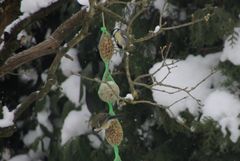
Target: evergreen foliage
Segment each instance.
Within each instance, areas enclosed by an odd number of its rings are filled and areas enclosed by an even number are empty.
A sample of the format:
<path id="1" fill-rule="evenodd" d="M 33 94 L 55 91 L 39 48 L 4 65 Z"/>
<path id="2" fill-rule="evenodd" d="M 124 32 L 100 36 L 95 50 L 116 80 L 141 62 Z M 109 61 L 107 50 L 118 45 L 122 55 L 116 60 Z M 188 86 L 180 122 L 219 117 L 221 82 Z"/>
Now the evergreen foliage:
<path id="1" fill-rule="evenodd" d="M 122 161 L 236 161 L 240 159 L 240 139 L 234 144 L 229 138 L 229 133 L 224 137 L 219 126 L 215 121 L 210 118 L 202 121 L 195 119 L 187 110 L 181 113 L 184 123 L 179 122 L 170 116 L 164 108 L 143 104 L 128 104 L 125 106 L 114 109 L 117 114 L 123 115 L 121 122 L 124 132 L 124 138 L 122 143 L 119 148 Z M 192 54 L 197 55 L 201 54 L 204 55 L 222 50 L 224 40 L 227 36 L 232 35 L 229 40 L 233 44 L 239 38 L 238 34 L 234 33 L 233 28 L 239 23 L 240 1 L 234 0 L 207 0 L 203 1 L 197 0 L 180 0 L 176 1 L 170 0 L 170 2 L 176 6 L 175 11 L 178 16 L 181 10 L 186 10 L 186 19 L 180 21 L 179 16 L 163 18 L 167 26 L 172 26 L 203 17 L 209 13 L 213 15 L 208 20 L 182 28 L 164 32 L 149 41 L 145 41 L 134 45 L 133 53 L 130 57 L 130 70 L 133 78 L 144 73 L 148 73 L 149 68 L 155 63 L 162 60 L 160 51 L 160 47 L 171 42 L 172 46 L 168 58 L 183 59 Z M 6 130 L 5 135 L 0 137 L 0 158 L 2 157 L 5 147 L 9 149 L 12 156 L 19 154 L 24 154 L 31 150 L 35 151 L 40 147 L 45 154 L 41 160 L 46 161 L 109 161 L 113 160 L 113 156 L 112 147 L 104 140 L 99 149 L 94 149 L 87 136 L 94 135 L 90 132 L 84 135 L 74 137 L 68 141 L 65 145 L 61 145 L 61 130 L 65 119 L 69 112 L 73 110 L 78 111 L 82 109 L 82 104 L 77 107 L 72 103 L 62 93 L 60 85 L 66 78 L 59 69 L 56 73 L 58 80 L 57 89 L 52 91 L 45 97 L 33 103 L 21 116 L 17 122 L 16 127 L 8 127 L 11 129 L 17 128 L 13 132 L 3 128 L 1 130 Z M 11 110 L 15 108 L 23 97 L 40 88 L 44 83 L 39 76 L 50 66 L 54 56 L 45 56 L 40 59 L 36 60 L 21 68 L 36 69 L 38 76 L 37 83 L 32 86 L 28 83 L 21 82 L 17 76 L 13 74 L 6 75 L 0 82 L 0 95 L 1 105 L 7 105 Z M 101 35 L 100 28 L 102 24 L 100 16 L 96 16 L 90 30 L 90 35 L 76 47 L 79 51 L 78 58 L 82 68 L 81 73 L 92 78 L 102 78 L 104 67 L 98 52 L 97 45 Z M 36 43 L 43 41 L 48 28 L 53 30 L 67 18 L 80 9 L 80 5 L 75 2 L 65 4 L 55 12 L 33 23 L 26 28 L 36 39 Z M 133 25 L 133 33 L 136 39 L 146 35 L 149 30 L 153 30 L 158 23 L 159 19 L 159 11 L 153 7 L 153 1 L 151 1 L 151 7 L 136 20 Z M 81 88 L 86 87 L 86 100 L 90 113 L 97 113 L 101 111 L 106 111 L 106 105 L 98 97 L 97 92 L 100 85 L 95 82 L 89 81 L 82 78 Z M 235 82 L 240 83 L 240 67 L 234 65 L 229 62 L 222 62 L 218 67 L 227 78 L 227 80 L 224 85 L 230 86 Z M 117 74 L 112 74 L 121 91 L 120 95 L 123 96 L 130 92 L 128 81 L 125 74 L 124 61 L 117 68 Z M 37 121 L 37 113 L 41 111 L 46 107 L 46 103 L 50 103 L 49 108 L 51 112 L 49 119 L 53 127 L 53 132 Z M 29 146 L 24 145 L 23 138 L 30 130 L 34 130 L 38 125 L 44 134 L 39 137 Z M 153 100 L 151 91 L 137 85 L 138 96 L 147 100 Z M 123 4 L 117 4 L 109 8 L 124 17 Z M 113 29 L 115 20 L 112 16 L 105 16 L 107 28 Z M 44 148 L 44 138 L 50 138 L 48 150 Z M 146 130 L 143 125 L 147 122 L 150 124 Z M 144 79 L 145 82 L 152 82 L 148 79 Z M 73 35 L 77 31 L 69 31 Z M 15 50 L 24 50 L 19 47 Z M 79 99 L 83 98 L 83 92 Z M 140 8 L 136 8 L 136 13 Z M 239 90 L 239 85 L 236 90 Z"/>

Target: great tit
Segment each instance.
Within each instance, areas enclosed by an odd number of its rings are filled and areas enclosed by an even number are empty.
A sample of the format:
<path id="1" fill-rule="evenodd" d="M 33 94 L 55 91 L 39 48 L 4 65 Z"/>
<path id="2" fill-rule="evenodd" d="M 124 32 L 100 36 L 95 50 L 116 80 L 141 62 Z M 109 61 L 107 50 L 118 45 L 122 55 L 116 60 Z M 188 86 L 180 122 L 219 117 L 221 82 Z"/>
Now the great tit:
<path id="1" fill-rule="evenodd" d="M 129 40 L 125 31 L 120 29 L 119 27 L 118 27 L 114 29 L 113 34 L 114 39 L 116 43 L 119 48 L 125 50 L 129 43 Z"/>

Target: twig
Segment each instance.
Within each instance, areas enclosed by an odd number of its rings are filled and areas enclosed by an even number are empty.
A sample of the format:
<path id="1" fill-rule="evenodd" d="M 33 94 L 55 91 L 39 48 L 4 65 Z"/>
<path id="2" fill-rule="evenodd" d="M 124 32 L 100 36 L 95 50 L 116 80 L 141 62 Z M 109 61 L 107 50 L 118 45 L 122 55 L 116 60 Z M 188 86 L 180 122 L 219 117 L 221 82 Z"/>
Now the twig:
<path id="1" fill-rule="evenodd" d="M 134 82 L 136 82 L 141 79 L 143 78 L 150 77 L 151 77 L 161 70 L 163 67 L 172 65 L 176 63 L 177 63 L 177 59 L 176 61 L 172 61 L 172 63 L 166 64 L 165 61 L 166 63 L 166 58 L 167 58 L 171 47 L 171 43 L 167 46 L 163 46 L 165 47 L 161 48 L 161 53 L 163 61 L 162 65 L 154 72 L 151 74 L 145 74 L 137 76 L 134 80 Z"/>
<path id="2" fill-rule="evenodd" d="M 87 13 L 85 10 L 81 10 L 68 19 L 57 28 L 48 39 L 28 49 L 18 53 L 15 55 L 7 59 L 7 61 L 0 68 L 0 76 L 2 76 L 24 64 L 40 57 L 54 53 L 69 33 L 69 30 L 72 30 L 77 28 L 85 21 L 78 21 L 81 20 L 85 20 Z M 73 43 L 71 46 L 74 45 Z M 76 42 L 76 41 L 77 40 L 73 41 Z"/>
<path id="3" fill-rule="evenodd" d="M 116 19 L 124 23 L 125 24 L 127 24 L 126 20 L 122 17 L 114 12 L 101 5 L 97 5 L 99 6 L 96 6 L 96 10 L 97 9 L 103 12 Z"/>
<path id="4" fill-rule="evenodd" d="M 19 118 L 24 111 L 34 102 L 46 96 L 51 89 L 52 85 L 54 85 L 56 82 L 55 74 L 57 70 L 60 63 L 61 58 L 63 57 L 65 53 L 70 47 L 71 46 L 67 46 L 63 48 L 60 48 L 53 61 L 50 67 L 48 72 L 48 76 L 47 81 L 40 91 L 36 91 L 29 95 L 16 110 L 15 115 L 15 121 Z M 90 24 L 91 20 L 87 21 L 85 21 L 80 34 L 80 35 L 78 36 L 82 38 L 77 40 L 81 40 L 88 35 L 88 31 Z M 93 11 L 92 12 L 91 8 L 87 16 L 91 15 Z"/>
<path id="5" fill-rule="evenodd" d="M 60 0 L 58 1 L 53 3 L 49 6 L 38 11 L 34 13 L 30 16 L 24 19 L 17 24 L 13 27 L 9 36 L 9 40 L 7 40 L 4 44 L 4 46 L 0 52 L 0 65 L 3 65 L 4 61 L 15 51 L 18 46 L 16 42 L 16 38 L 18 33 L 29 25 L 35 21 L 40 19 L 45 16 L 53 12 L 57 9 L 63 5 L 61 4 L 72 1 L 74 0 Z"/>
<path id="6" fill-rule="evenodd" d="M 177 29 L 193 25 L 197 23 L 199 23 L 203 21 L 206 21 L 204 20 L 206 19 L 202 18 L 191 22 L 189 22 L 182 24 L 174 26 L 168 27 L 160 27 L 160 30 L 158 32 L 154 33 L 149 33 L 145 36 L 134 40 L 133 43 L 138 43 L 146 41 L 151 39 L 157 36 L 163 32 L 163 31 L 167 31 L 175 29 Z"/>
<path id="7" fill-rule="evenodd" d="M 128 51 L 125 57 L 125 65 L 126 75 L 130 89 L 131 93 L 132 93 L 133 97 L 137 97 L 137 93 L 134 87 L 134 85 L 131 77 L 129 65 L 129 54 Z"/>

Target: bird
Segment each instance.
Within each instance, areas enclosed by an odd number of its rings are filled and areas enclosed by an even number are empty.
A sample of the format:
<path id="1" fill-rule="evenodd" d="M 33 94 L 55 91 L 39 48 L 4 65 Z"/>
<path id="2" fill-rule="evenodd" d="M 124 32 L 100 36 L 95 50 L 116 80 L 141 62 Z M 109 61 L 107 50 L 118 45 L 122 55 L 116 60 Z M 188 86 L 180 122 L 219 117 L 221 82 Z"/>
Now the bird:
<path id="1" fill-rule="evenodd" d="M 116 43 L 119 48 L 124 50 L 125 48 L 126 50 L 126 46 L 127 48 L 129 44 L 129 40 L 127 35 L 125 31 L 118 27 L 116 27 L 113 32 L 113 37 Z"/>
<path id="2" fill-rule="evenodd" d="M 119 115 L 115 115 L 113 116 L 107 113 L 102 112 L 97 114 L 92 115 L 89 121 L 90 126 L 91 126 L 93 131 L 95 132 L 99 132 L 103 130 L 105 130 L 109 128 L 112 122 L 113 121 L 117 119 L 118 117 L 119 119 Z"/>

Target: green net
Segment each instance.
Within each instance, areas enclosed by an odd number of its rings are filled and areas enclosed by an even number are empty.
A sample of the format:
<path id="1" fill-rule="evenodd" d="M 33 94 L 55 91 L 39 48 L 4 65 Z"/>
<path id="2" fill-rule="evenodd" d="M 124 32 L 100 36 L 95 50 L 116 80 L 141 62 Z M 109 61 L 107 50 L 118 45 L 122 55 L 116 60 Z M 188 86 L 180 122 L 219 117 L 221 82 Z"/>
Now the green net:
<path id="1" fill-rule="evenodd" d="M 109 62 L 107 62 L 103 60 L 103 61 L 105 65 L 105 69 L 102 79 L 103 82 L 110 81 L 114 81 L 113 77 L 112 77 L 110 72 L 109 69 Z M 121 161 L 121 159 L 119 153 L 118 145 L 113 145 L 115 158 L 114 157 L 114 161 Z M 113 109 L 113 105 L 112 102 L 107 102 L 108 106 L 109 114 L 112 116 L 116 115 Z M 109 34 L 106 28 L 107 27 L 101 27 L 101 32 L 104 34 Z"/>

